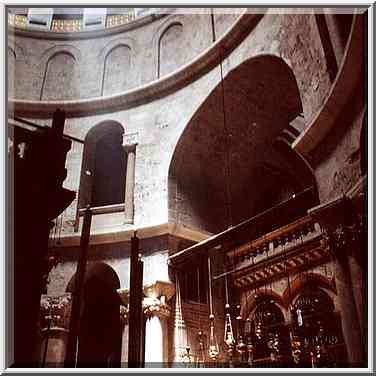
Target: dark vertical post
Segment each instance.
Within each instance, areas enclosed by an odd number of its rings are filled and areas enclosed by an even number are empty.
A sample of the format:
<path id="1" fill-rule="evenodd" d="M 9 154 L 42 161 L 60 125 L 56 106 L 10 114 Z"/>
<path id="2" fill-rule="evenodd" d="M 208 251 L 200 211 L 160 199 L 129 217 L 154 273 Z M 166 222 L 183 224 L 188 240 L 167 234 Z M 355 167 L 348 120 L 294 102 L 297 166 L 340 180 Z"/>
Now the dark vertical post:
<path id="1" fill-rule="evenodd" d="M 338 71 L 338 66 L 332 42 L 329 33 L 328 28 L 324 14 L 315 14 L 315 17 L 317 25 L 325 56 L 327 64 L 328 70 L 329 75 L 331 82 L 334 82 Z"/>
<path id="2" fill-rule="evenodd" d="M 87 259 L 89 245 L 92 214 L 92 212 L 89 205 L 85 210 L 80 243 L 81 252 L 75 277 L 75 286 L 73 295 L 70 321 L 69 334 L 66 353 L 65 362 L 64 367 L 76 367 L 77 340 L 79 332 L 80 317 L 81 305 L 83 297 L 83 290 Z"/>
<path id="3" fill-rule="evenodd" d="M 142 342 L 141 337 L 143 331 L 142 326 L 143 321 L 142 314 L 143 284 L 143 263 L 139 258 L 139 240 L 135 233 L 131 240 L 131 256 L 130 279 L 129 317 L 128 360 L 128 367 L 136 368 L 140 367 L 142 362 L 141 347 Z"/>

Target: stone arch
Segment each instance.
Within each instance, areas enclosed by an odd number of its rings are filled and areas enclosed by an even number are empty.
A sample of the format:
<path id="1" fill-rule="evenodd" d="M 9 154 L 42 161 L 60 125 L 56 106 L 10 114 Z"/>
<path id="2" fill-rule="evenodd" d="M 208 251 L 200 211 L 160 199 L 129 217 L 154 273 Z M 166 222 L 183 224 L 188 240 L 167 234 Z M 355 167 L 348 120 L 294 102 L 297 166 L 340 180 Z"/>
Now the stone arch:
<path id="1" fill-rule="evenodd" d="M 121 349 L 121 335 L 120 308 L 122 302 L 117 290 L 120 286 L 119 278 L 113 268 L 104 262 L 93 262 L 88 264 L 83 287 L 83 296 L 81 313 L 80 318 L 80 331 L 78 337 L 78 349 L 77 362 L 79 367 L 85 366 L 116 367 L 120 367 Z M 67 292 L 73 292 L 75 287 L 76 275 L 74 275 L 68 284 L 67 288 Z"/>
<path id="2" fill-rule="evenodd" d="M 45 67 L 45 71 L 43 81 L 40 97 L 41 100 L 65 100 L 79 97 L 79 67 L 75 56 L 69 51 L 62 50 L 57 52 L 50 56 Z"/>
<path id="3" fill-rule="evenodd" d="M 77 63 L 80 63 L 82 59 L 81 52 L 78 48 L 72 45 L 66 44 L 62 44 L 60 45 L 56 45 L 50 48 L 43 52 L 41 56 L 39 57 L 40 65 L 44 67 L 51 58 L 58 53 L 64 52 L 70 54 Z"/>
<path id="4" fill-rule="evenodd" d="M 174 71 L 184 64 L 187 60 L 183 53 L 184 43 L 180 43 L 183 36 L 183 30 L 184 30 L 182 22 L 174 20 L 167 25 L 159 37 L 158 41 L 157 64 L 157 78 L 159 78 Z"/>
<path id="5" fill-rule="evenodd" d="M 250 218 L 269 207 L 258 207 L 260 202 L 268 206 L 267 191 L 277 179 L 294 181 L 294 194 L 316 184 L 312 170 L 288 145 L 277 146 L 276 141 L 281 131 L 302 112 L 302 105 L 296 80 L 292 70 L 283 59 L 273 55 L 258 55 L 244 62 L 228 73 L 224 80 L 225 102 L 227 133 L 223 126 L 222 92 L 220 83 L 213 89 L 188 122 L 179 138 L 170 162 L 168 190 L 169 200 L 169 222 L 176 223 L 182 222 L 185 226 L 210 232 L 219 232 L 228 227 L 226 201 L 231 201 L 230 205 L 233 213 L 232 226 Z M 312 195 L 313 199 L 300 209 L 300 216 L 305 215 L 307 209 L 317 204 L 317 197 Z M 226 178 L 230 181 L 230 198 L 226 197 Z M 227 157 L 230 162 L 226 173 Z M 253 187 L 250 197 L 249 187 Z M 191 158 L 186 158 L 187 152 Z"/>
<path id="6" fill-rule="evenodd" d="M 8 97 L 19 97 L 18 89 L 19 90 L 17 83 L 22 81 L 25 69 L 24 70 L 23 64 L 27 63 L 28 60 L 24 48 L 15 42 L 13 38 L 9 38 L 8 43 L 8 53 L 7 57 L 8 71 L 7 70 L 8 76 Z M 22 93 L 21 96 L 25 96 L 25 93 Z"/>
<path id="7" fill-rule="evenodd" d="M 128 44 L 120 43 L 111 48 L 106 54 L 104 58 L 102 84 L 101 95 L 104 96 L 119 93 L 128 89 L 132 86 L 132 61 L 133 57 L 132 48 Z"/>
<path id="8" fill-rule="evenodd" d="M 336 291 L 334 279 L 330 280 L 328 278 L 317 273 L 305 273 L 298 276 L 292 281 L 291 280 L 290 289 L 288 286 L 282 294 L 282 298 L 286 305 L 286 306 L 292 303 L 297 297 L 301 291 L 305 288 L 309 286 L 314 286 L 318 288 L 322 288 L 324 291 L 329 292 L 330 297 L 333 298 L 336 293 Z"/>
<path id="9" fill-rule="evenodd" d="M 8 56 L 9 58 L 9 54 L 13 55 L 13 57 L 16 61 L 16 53 L 14 49 L 12 47 L 8 46 Z"/>
<path id="10" fill-rule="evenodd" d="M 158 26 L 152 39 L 151 44 L 153 52 L 153 58 L 154 62 L 155 72 L 153 71 L 154 79 L 159 79 L 159 44 L 160 40 L 163 34 L 168 28 L 171 24 L 177 23 L 182 25 L 184 30 L 186 25 L 186 21 L 183 15 L 175 14 L 171 14 Z"/>
<path id="11" fill-rule="evenodd" d="M 87 269 L 85 275 L 84 283 L 86 283 L 90 278 L 94 277 L 98 278 L 105 284 L 112 289 L 116 290 L 120 288 L 120 281 L 118 276 L 114 269 L 109 265 L 103 262 L 93 262 L 88 264 Z M 75 288 L 76 278 L 76 273 L 71 278 L 66 288 L 66 292 L 73 293 Z"/>
<path id="12" fill-rule="evenodd" d="M 286 322 L 287 320 L 287 309 L 282 297 L 277 293 L 271 290 L 269 291 L 258 291 L 256 290 L 249 294 L 244 304 L 241 308 L 241 315 L 243 319 L 245 319 L 253 314 L 258 304 L 262 301 L 270 300 L 274 302 L 278 308 L 280 308 Z"/>
<path id="13" fill-rule="evenodd" d="M 14 54 L 15 59 L 19 61 L 24 61 L 28 60 L 26 58 L 27 56 L 23 47 L 21 47 L 18 43 L 17 44 L 13 38 L 9 38 L 8 43 L 8 49 L 11 49 L 13 54 Z"/>
<path id="14" fill-rule="evenodd" d="M 289 333 L 288 326 L 285 324 L 288 322 L 285 308 L 281 303 L 283 302 L 275 300 L 280 298 L 276 293 L 267 293 L 257 297 L 251 310 L 248 315 L 242 318 L 246 320 L 246 325 L 248 325 L 246 336 L 249 336 L 254 344 L 254 355 L 255 359 L 263 359 L 270 354 L 270 349 L 268 345 L 269 340 L 277 337 L 281 345 L 280 349 L 283 356 L 289 354 Z"/>
<path id="15" fill-rule="evenodd" d="M 80 186 L 78 198 L 78 209 L 82 208 L 91 203 L 92 199 L 94 179 L 93 178 L 93 171 L 95 167 L 95 159 L 98 142 L 102 139 L 109 135 L 112 135 L 117 148 L 121 148 L 123 133 L 124 135 L 124 127 L 119 122 L 112 120 L 107 120 L 99 123 L 90 129 L 85 138 L 81 170 Z M 124 168 L 124 180 L 126 172 Z M 126 162 L 120 160 L 117 162 Z M 78 211 L 77 212 L 77 220 L 78 218 Z"/>

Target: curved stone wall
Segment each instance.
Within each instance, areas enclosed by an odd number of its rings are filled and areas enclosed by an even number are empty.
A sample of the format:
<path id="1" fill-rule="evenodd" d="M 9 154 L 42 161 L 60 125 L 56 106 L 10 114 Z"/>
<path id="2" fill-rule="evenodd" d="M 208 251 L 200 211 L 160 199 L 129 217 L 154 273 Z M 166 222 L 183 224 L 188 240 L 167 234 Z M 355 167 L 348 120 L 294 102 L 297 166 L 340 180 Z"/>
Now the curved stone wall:
<path id="1" fill-rule="evenodd" d="M 188 9 L 183 12 L 175 11 L 171 14 L 149 17 L 140 24 L 136 23 L 123 26 L 124 31 L 114 30 L 61 34 L 45 31 L 21 30 L 14 29 L 14 34 L 10 32 L 11 52 L 15 57 L 15 62 L 9 58 L 9 71 L 16 69 L 22 74 L 14 78 L 16 90 L 11 96 L 23 100 L 73 100 L 107 96 L 123 92 L 128 89 L 141 86 L 175 71 L 190 61 L 213 43 L 213 27 L 210 9 L 192 10 L 192 15 Z M 231 26 L 240 13 L 240 9 L 230 14 L 214 17 L 214 27 L 221 31 L 218 36 Z M 67 81 L 76 81 L 68 88 L 63 88 L 63 77 Z M 16 49 L 22 50 L 22 56 L 17 56 Z"/>
<path id="2" fill-rule="evenodd" d="M 271 55 L 283 60 L 291 69 L 295 77 L 302 105 L 304 118 L 299 130 L 303 131 L 321 108 L 331 88 L 331 82 L 315 16 L 311 11 L 304 14 L 290 14 L 287 9 L 285 14 L 269 12 L 256 18 L 254 14 L 237 15 L 236 22 L 229 29 L 225 26 L 234 23 L 234 14 L 218 17 L 221 27 L 217 28 L 217 42 L 212 46 L 212 32 L 208 14 L 182 16 L 174 14 L 142 26 L 144 34 L 129 29 L 125 35 L 120 34 L 98 37 L 94 39 L 73 39 L 69 41 L 57 39 L 42 40 L 32 39 L 24 33 L 13 36 L 10 44 L 24 65 L 16 65 L 18 74 L 15 83 L 16 97 L 23 93 L 36 100 L 28 101 L 18 100 L 10 102 L 10 107 L 14 106 L 16 115 L 23 116 L 41 124 L 49 124 L 48 114 L 56 107 L 65 108 L 68 116 L 65 133 L 84 140 L 89 130 L 98 124 L 114 120 L 123 126 L 125 135 L 137 143 L 135 174 L 134 202 L 135 208 L 134 226 L 138 228 L 160 225 L 168 222 L 168 171 L 176 145 L 193 116 L 220 82 L 220 74 L 217 57 L 224 54 L 223 73 L 225 78 L 246 60 L 263 55 Z M 52 59 L 62 58 L 60 49 L 64 50 L 63 58 L 69 60 L 72 68 L 78 62 L 80 82 L 78 87 L 81 98 L 95 96 L 102 91 L 105 95 L 115 84 L 121 90 L 126 90 L 134 84 L 135 88 L 110 97 L 63 102 L 39 101 L 42 87 L 49 88 L 43 77 L 54 75 L 60 77 L 61 72 L 49 68 Z M 74 142 L 67 158 L 68 175 L 64 185 L 79 193 L 83 148 L 82 144 Z M 104 223 L 99 221 L 95 230 L 101 232 L 115 232 L 134 227 L 125 225 L 120 216 Z M 73 233 L 77 212 L 77 199 L 64 213 L 62 234 Z M 188 45 L 186 49 L 191 55 L 183 55 L 173 68 L 173 55 L 168 53 L 179 38 L 183 38 Z M 170 56 L 169 64 L 160 66 L 159 72 L 167 75 L 158 79 L 158 47 L 162 47 L 160 56 Z M 137 67 L 135 76 L 118 68 L 127 64 L 132 68 Z M 125 75 L 123 82 L 114 78 L 121 70 Z M 31 83 L 26 80 L 23 88 L 22 77 L 28 73 Z M 140 88 L 135 86 L 154 81 Z M 193 62 L 177 69 L 189 60 Z M 229 38 L 236 33 L 242 37 Z M 69 86 L 63 90 L 74 90 Z M 142 47 L 145 42 L 150 48 Z M 88 66 L 90 61 L 97 62 Z"/>

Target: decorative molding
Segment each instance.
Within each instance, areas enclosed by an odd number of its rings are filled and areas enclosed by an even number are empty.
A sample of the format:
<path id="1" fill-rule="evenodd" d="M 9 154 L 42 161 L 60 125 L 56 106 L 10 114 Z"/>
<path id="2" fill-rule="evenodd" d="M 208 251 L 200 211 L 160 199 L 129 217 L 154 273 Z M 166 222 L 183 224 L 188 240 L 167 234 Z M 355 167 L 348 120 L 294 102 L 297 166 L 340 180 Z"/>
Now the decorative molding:
<path id="1" fill-rule="evenodd" d="M 65 294 L 57 296 L 42 295 L 41 300 L 41 327 L 45 329 L 48 325 L 49 320 L 51 327 L 56 327 L 68 329 L 71 309 L 71 293 L 65 293 Z"/>
<path id="2" fill-rule="evenodd" d="M 20 29 L 12 25 L 8 25 L 10 33 L 24 37 L 51 40 L 71 40 L 88 39 L 102 37 L 107 37 L 111 35 L 122 33 L 141 27 L 164 17 L 169 13 L 174 12 L 174 9 L 166 8 L 162 8 L 156 13 L 137 18 L 133 21 L 122 25 L 96 30 L 88 31 L 84 30 L 79 32 L 69 32 L 59 33 L 48 30 L 31 30 L 26 28 Z"/>
<path id="3" fill-rule="evenodd" d="M 164 302 L 163 299 L 153 298 L 144 298 L 143 303 L 143 311 L 147 318 L 148 317 L 157 316 L 161 318 L 167 318 L 170 316 L 171 312 L 171 307 Z"/>
<path id="4" fill-rule="evenodd" d="M 152 283 L 144 286 L 143 287 L 143 293 L 145 297 L 146 301 L 151 301 L 152 299 L 156 299 L 160 301 L 162 305 L 169 301 L 175 294 L 175 286 L 173 283 L 166 281 L 161 281 L 157 280 Z M 129 289 L 118 289 L 117 291 L 121 300 L 126 307 L 129 303 Z"/>
<path id="5" fill-rule="evenodd" d="M 198 242 L 209 238 L 210 234 L 187 228 L 183 226 L 178 226 L 175 224 L 164 223 L 153 226 L 142 227 L 138 228 L 135 226 L 126 229 L 122 226 L 121 228 L 114 228 L 109 231 L 108 229 L 98 230 L 91 231 L 91 238 L 90 242 L 92 245 L 112 243 L 117 242 L 130 241 L 133 235 L 135 230 L 137 230 L 137 235 L 140 239 L 144 239 L 167 235 Z M 66 235 L 62 234 L 60 238 L 60 244 L 58 248 L 71 247 L 79 246 L 80 242 L 80 233 L 72 233 Z"/>

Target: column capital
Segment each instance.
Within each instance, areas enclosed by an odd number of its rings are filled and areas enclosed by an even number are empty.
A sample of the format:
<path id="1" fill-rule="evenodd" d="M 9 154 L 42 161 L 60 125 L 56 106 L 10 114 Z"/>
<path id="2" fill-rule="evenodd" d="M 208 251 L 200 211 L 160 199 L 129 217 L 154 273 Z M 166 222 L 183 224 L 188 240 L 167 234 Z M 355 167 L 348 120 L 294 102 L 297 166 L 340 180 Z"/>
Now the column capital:
<path id="1" fill-rule="evenodd" d="M 120 318 L 121 322 L 122 322 L 126 325 L 128 324 L 129 308 L 127 304 L 127 306 L 121 305 L 120 306 L 119 310 Z"/>
<path id="2" fill-rule="evenodd" d="M 132 144 L 122 144 L 123 148 L 127 154 L 131 153 L 135 153 L 137 145 L 138 145 L 138 143 L 134 143 Z"/>
<path id="3" fill-rule="evenodd" d="M 48 326 L 48 321 L 51 321 L 51 326 L 54 327 L 69 328 L 69 322 L 71 307 L 71 293 L 67 293 L 59 296 L 54 296 L 42 295 L 41 300 L 41 318 L 42 328 Z"/>
<path id="4" fill-rule="evenodd" d="M 346 254 L 353 248 L 352 246 L 361 240 L 364 235 L 364 220 L 363 213 L 360 213 L 354 206 L 351 199 L 344 196 L 330 202 L 315 207 L 309 210 L 308 213 L 313 219 L 319 223 L 323 230 L 322 247 L 329 247 L 330 251 L 333 252 L 336 257 Z"/>
<path id="5" fill-rule="evenodd" d="M 143 310 L 144 314 L 148 317 L 151 317 L 156 316 L 160 318 L 167 318 L 171 315 L 171 310 L 170 306 L 163 301 L 157 298 L 144 298 L 143 303 Z"/>

